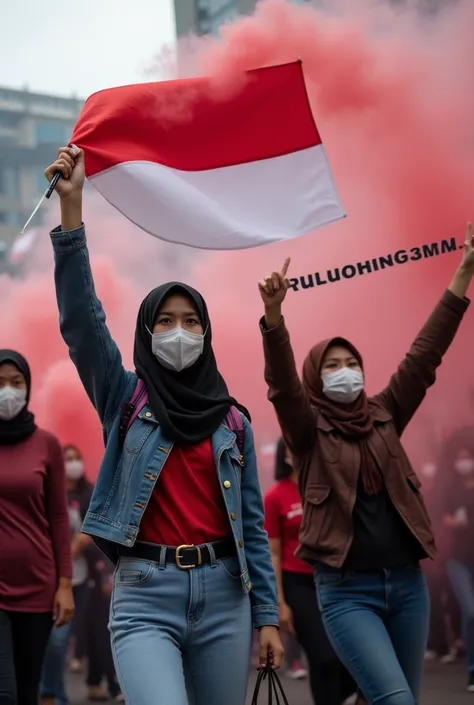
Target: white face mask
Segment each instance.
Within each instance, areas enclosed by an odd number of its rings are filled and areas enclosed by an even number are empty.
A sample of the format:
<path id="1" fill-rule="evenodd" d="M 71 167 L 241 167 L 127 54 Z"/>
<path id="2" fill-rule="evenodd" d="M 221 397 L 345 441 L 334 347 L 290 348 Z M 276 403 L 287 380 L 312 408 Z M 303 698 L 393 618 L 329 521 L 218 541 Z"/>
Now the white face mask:
<path id="1" fill-rule="evenodd" d="M 204 342 L 204 335 L 189 332 L 180 327 L 161 333 L 152 333 L 152 350 L 157 359 L 165 368 L 179 372 L 193 365 L 203 352 Z"/>
<path id="2" fill-rule="evenodd" d="M 84 472 L 84 466 L 82 460 L 71 460 L 65 462 L 65 469 L 67 478 L 73 480 L 78 480 L 83 476 Z"/>
<path id="3" fill-rule="evenodd" d="M 462 459 L 458 459 L 454 464 L 455 469 L 458 473 L 462 475 L 466 475 L 471 474 L 474 470 L 474 459 L 470 458 L 464 458 Z"/>
<path id="4" fill-rule="evenodd" d="M 350 369 L 352 368 L 344 367 L 333 372 L 328 373 L 322 377 L 323 387 L 323 392 L 330 400 L 343 404 L 352 402 L 356 400 L 364 388 L 364 377 L 361 371 Z"/>
<path id="5" fill-rule="evenodd" d="M 11 420 L 17 416 L 26 405 L 26 390 L 17 389 L 8 385 L 0 388 L 0 419 L 7 421 Z"/>

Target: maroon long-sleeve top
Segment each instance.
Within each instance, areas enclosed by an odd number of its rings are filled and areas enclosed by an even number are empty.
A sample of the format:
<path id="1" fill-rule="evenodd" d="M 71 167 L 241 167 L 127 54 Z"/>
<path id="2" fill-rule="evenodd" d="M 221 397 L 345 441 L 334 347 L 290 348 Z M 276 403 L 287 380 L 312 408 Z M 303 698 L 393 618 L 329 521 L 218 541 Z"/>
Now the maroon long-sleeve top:
<path id="1" fill-rule="evenodd" d="M 0 445 L 0 609 L 25 612 L 47 612 L 52 610 L 55 595 L 60 577 L 71 578 L 72 572 L 70 545 L 71 540 L 68 516 L 64 467 L 61 448 L 57 439 L 49 433 L 41 429 L 37 430 L 25 441 L 12 445 Z"/>

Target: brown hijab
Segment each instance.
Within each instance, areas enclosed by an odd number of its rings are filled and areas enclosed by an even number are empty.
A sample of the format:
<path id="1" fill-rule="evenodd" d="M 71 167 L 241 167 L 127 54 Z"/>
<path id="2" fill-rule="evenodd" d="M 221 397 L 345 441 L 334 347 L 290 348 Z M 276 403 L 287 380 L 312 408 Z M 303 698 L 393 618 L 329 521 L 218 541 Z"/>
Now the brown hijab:
<path id="1" fill-rule="evenodd" d="M 371 495 L 378 493 L 382 488 L 383 482 L 381 473 L 368 445 L 367 439 L 373 428 L 373 420 L 369 407 L 367 395 L 364 389 L 355 401 L 349 404 L 340 404 L 329 399 L 323 392 L 323 385 L 321 375 L 322 364 L 328 349 L 333 346 L 339 345 L 349 350 L 363 368 L 363 360 L 358 350 L 346 339 L 338 337 L 321 341 L 312 348 L 306 358 L 303 365 L 303 384 L 311 404 L 318 410 L 331 425 L 347 439 L 358 442 L 360 449 L 361 461 L 360 472 L 365 492 Z"/>

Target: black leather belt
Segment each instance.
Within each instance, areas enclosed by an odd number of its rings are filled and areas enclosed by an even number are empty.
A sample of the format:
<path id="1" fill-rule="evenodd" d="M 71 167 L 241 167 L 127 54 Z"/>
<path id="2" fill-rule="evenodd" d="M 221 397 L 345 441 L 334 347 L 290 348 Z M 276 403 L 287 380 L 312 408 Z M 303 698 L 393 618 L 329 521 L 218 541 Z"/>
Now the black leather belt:
<path id="1" fill-rule="evenodd" d="M 195 545 L 182 545 L 178 547 L 165 546 L 165 563 L 175 565 L 182 570 L 190 570 L 205 564 L 211 563 L 211 553 L 207 545 L 193 546 Z M 119 546 L 119 556 L 138 558 L 155 562 L 160 563 L 163 546 L 149 543 L 138 542 L 132 547 Z M 211 543 L 215 559 L 219 560 L 237 555 L 234 539 L 227 539 Z"/>

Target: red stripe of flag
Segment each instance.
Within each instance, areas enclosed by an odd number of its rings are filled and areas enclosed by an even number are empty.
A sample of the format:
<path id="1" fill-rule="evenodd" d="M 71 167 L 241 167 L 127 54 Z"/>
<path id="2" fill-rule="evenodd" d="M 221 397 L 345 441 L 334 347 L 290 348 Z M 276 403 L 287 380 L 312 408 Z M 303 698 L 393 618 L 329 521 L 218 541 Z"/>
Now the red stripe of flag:
<path id="1" fill-rule="evenodd" d="M 321 140 L 311 112 L 305 85 L 301 61 L 249 71 L 247 80 L 240 91 L 228 98 L 217 99 L 211 78 L 199 78 L 139 84 L 104 90 L 94 94 L 87 100 L 73 133 L 72 142 L 86 151 L 86 172 L 89 177 L 121 163 L 133 161 L 148 161 L 184 171 L 202 171 L 281 156 L 321 144 Z"/>

